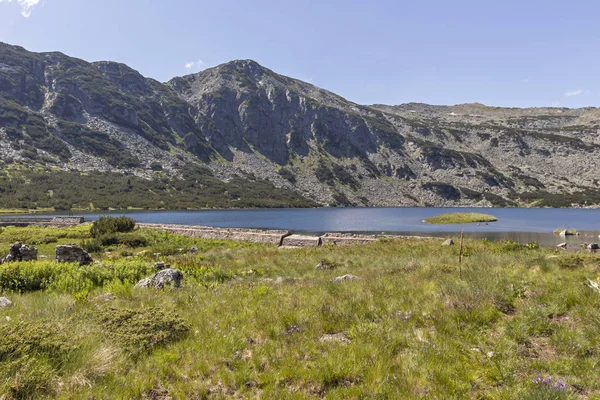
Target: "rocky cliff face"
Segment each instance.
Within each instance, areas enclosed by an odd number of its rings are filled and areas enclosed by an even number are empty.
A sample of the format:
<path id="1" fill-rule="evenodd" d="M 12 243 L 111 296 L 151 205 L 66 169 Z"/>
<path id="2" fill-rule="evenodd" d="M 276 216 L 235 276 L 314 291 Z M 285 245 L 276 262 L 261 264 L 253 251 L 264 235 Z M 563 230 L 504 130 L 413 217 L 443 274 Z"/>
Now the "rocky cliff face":
<path id="1" fill-rule="evenodd" d="M 321 204 L 382 206 L 449 205 L 546 205 L 555 206 L 600 204 L 597 172 L 600 165 L 600 109 L 505 109 L 480 105 L 432 106 L 421 104 L 361 106 L 309 84 L 279 75 L 250 60 L 232 62 L 191 75 L 175 78 L 164 84 L 144 77 L 125 65 L 111 62 L 88 63 L 57 53 L 32 53 L 18 47 L 0 44 L 0 156 L 11 161 L 4 168 L 42 168 L 47 171 L 95 171 L 127 174 L 141 179 L 190 180 L 189 165 L 197 165 L 225 183 L 233 179 L 262 180 L 276 188 Z"/>

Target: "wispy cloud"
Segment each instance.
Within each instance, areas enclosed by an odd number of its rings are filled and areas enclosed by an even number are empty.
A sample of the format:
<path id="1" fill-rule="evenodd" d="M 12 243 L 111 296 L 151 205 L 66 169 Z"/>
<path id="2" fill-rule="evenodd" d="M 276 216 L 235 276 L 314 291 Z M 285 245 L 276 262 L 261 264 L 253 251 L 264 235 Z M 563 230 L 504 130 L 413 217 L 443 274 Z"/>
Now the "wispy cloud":
<path id="1" fill-rule="evenodd" d="M 564 95 L 567 97 L 572 97 L 580 95 L 584 93 L 585 91 L 581 89 L 578 89 L 576 90 L 564 92 L 566 93 Z"/>
<path id="2" fill-rule="evenodd" d="M 31 14 L 33 9 L 40 4 L 42 0 L 16 0 L 16 2 L 20 5 L 21 9 L 21 15 L 26 18 L 29 18 Z M 11 3 L 14 1 L 12 0 L 0 0 L 0 3 Z"/>
<path id="3" fill-rule="evenodd" d="M 196 61 L 192 61 L 185 63 L 184 68 L 189 71 L 193 69 L 195 69 L 199 67 L 203 64 L 203 62 L 202 60 L 198 60 Z"/>

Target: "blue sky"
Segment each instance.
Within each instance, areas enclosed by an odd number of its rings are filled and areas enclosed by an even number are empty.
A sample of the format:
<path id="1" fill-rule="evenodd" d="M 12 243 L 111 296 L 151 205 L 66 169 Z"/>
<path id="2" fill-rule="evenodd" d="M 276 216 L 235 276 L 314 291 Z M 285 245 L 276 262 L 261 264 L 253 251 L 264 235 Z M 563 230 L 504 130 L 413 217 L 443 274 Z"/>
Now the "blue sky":
<path id="1" fill-rule="evenodd" d="M 433 104 L 455 104 L 475 102 L 498 106 L 556 106 L 567 107 L 600 106 L 600 2 L 591 0 L 563 2 L 528 0 L 479 1 L 465 0 L 444 1 L 360 0 L 253 0 L 241 1 L 167 0 L 0 0 L 0 41 L 22 46 L 33 51 L 58 51 L 90 61 L 111 60 L 126 63 L 146 76 L 163 81 L 235 59 L 253 59 L 276 72 L 307 81 L 362 104 L 421 102 Z"/>

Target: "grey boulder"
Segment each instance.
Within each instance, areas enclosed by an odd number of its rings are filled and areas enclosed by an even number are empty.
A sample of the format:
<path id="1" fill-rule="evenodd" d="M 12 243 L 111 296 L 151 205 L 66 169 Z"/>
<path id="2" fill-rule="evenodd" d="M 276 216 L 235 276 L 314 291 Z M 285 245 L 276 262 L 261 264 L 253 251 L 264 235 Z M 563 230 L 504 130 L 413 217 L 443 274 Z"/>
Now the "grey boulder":
<path id="1" fill-rule="evenodd" d="M 0 308 L 8 307 L 12 305 L 13 303 L 8 298 L 4 297 L 0 297 Z"/>
<path id="2" fill-rule="evenodd" d="M 56 246 L 56 262 L 65 262 L 69 263 L 73 262 L 77 262 L 81 265 L 87 265 L 92 264 L 93 260 L 89 253 L 79 246 L 74 244 L 69 245 L 62 245 Z"/>
<path id="3" fill-rule="evenodd" d="M 183 274 L 181 271 L 174 269 L 170 268 L 162 270 L 155 274 L 151 276 L 141 280 L 134 286 L 137 288 L 147 288 L 162 289 L 167 286 L 172 286 L 179 289 L 182 279 L 183 281 Z"/>
<path id="4" fill-rule="evenodd" d="M 38 249 L 34 246 L 28 246 L 23 244 L 18 241 L 10 246 L 9 253 L 0 263 L 4 262 L 8 262 L 25 261 L 37 260 L 38 254 Z"/>

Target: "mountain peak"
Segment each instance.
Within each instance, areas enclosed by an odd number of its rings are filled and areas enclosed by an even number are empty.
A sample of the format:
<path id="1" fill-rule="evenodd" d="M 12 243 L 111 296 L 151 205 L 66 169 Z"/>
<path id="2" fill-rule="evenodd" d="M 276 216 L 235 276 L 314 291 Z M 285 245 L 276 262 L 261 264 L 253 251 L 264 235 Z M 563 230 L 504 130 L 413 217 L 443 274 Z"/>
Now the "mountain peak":
<path id="1" fill-rule="evenodd" d="M 199 187 L 215 196 L 225 195 L 229 204 L 245 196 L 240 188 L 223 193 L 223 186 L 214 178 L 211 184 L 193 185 L 199 182 L 198 174 L 226 179 L 251 178 L 254 191 L 264 197 L 264 183 L 321 204 L 394 205 L 543 205 L 600 204 L 600 192 L 597 188 L 597 167 L 600 163 L 600 111 L 593 109 L 512 109 L 473 104 L 442 106 L 413 103 L 394 106 L 355 104 L 331 92 L 299 80 L 280 75 L 250 59 L 235 60 L 188 76 L 175 78 L 166 84 L 147 79 L 125 64 L 105 61 L 91 63 L 55 53 L 33 53 L 21 48 L 2 44 L 0 48 L 0 165 L 10 159 L 26 167 L 42 165 L 57 171 L 93 171 L 125 173 L 149 180 L 160 174 L 176 185 L 183 176 L 186 188 Z M 209 204 L 203 194 L 194 200 L 196 204 Z M 164 200 L 187 207 L 172 195 Z"/>

